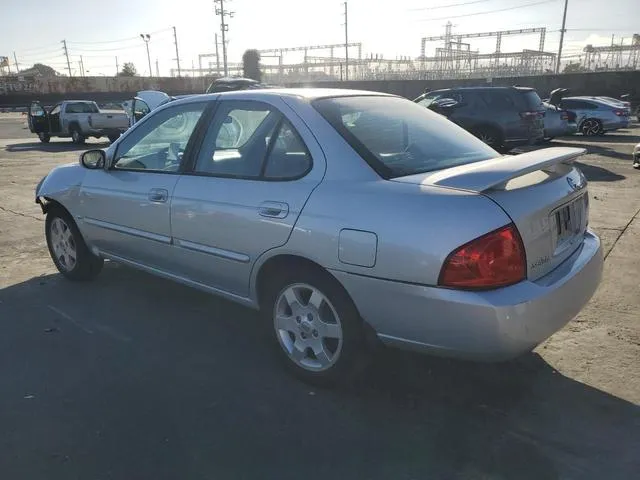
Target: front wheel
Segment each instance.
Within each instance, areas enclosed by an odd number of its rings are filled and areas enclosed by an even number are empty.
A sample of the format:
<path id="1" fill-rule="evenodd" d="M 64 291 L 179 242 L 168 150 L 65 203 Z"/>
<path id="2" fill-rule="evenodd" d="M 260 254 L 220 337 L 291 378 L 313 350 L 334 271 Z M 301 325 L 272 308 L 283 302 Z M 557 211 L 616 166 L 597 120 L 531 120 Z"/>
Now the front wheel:
<path id="1" fill-rule="evenodd" d="M 60 208 L 52 208 L 47 215 L 45 225 L 45 231 L 48 248 L 53 262 L 60 273 L 71 280 L 91 280 L 99 274 L 103 266 L 103 259 L 92 254 L 85 242 L 73 219 L 67 212 Z"/>
<path id="2" fill-rule="evenodd" d="M 49 143 L 50 139 L 50 135 L 40 132 L 42 133 L 38 133 L 39 140 L 43 143 Z"/>
<path id="3" fill-rule="evenodd" d="M 281 272 L 270 284 L 263 306 L 263 311 L 272 327 L 277 351 L 286 368 L 304 381 L 317 384 L 333 384 L 346 382 L 362 371 L 368 360 L 363 324 L 355 306 L 349 296 L 339 283 L 327 273 L 319 270 L 303 268 Z"/>

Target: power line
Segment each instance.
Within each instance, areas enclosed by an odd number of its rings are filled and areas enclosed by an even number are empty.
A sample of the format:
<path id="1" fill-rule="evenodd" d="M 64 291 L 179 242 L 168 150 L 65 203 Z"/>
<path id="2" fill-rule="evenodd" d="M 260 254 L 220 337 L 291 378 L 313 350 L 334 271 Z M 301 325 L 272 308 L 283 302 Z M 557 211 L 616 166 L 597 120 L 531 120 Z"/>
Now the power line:
<path id="1" fill-rule="evenodd" d="M 422 21 L 426 22 L 435 21 L 448 20 L 458 18 L 469 17 L 489 14 L 496 13 L 534 6 L 555 2 L 559 0 L 546 0 L 542 1 L 521 5 L 499 9 L 460 15 L 439 17 L 438 18 L 418 19 L 415 21 Z"/>
<path id="2" fill-rule="evenodd" d="M 492 0 L 474 0 L 460 3 L 445 5 L 439 5 L 427 7 L 409 8 L 408 11 L 419 11 L 430 10 L 443 9 L 461 6 L 465 6 L 475 4 L 481 3 L 485 3 L 489 1 L 494 1 Z"/>

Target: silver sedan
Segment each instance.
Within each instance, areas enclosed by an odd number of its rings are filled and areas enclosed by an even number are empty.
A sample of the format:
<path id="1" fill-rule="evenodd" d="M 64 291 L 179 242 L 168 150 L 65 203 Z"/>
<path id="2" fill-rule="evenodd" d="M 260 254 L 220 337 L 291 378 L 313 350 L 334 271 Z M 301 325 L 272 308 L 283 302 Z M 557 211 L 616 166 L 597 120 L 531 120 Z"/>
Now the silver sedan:
<path id="1" fill-rule="evenodd" d="M 262 312 L 274 346 L 288 368 L 308 381 L 331 382 L 349 378 L 364 365 L 372 346 L 381 343 L 445 356 L 484 360 L 506 360 L 529 351 L 570 321 L 591 297 L 600 282 L 603 260 L 599 238 L 588 228 L 588 195 L 584 176 L 573 163 L 585 150 L 568 148 L 552 148 L 505 157 L 448 120 L 408 100 L 394 96 L 362 91 L 313 89 L 271 90 L 200 95 L 173 101 L 150 113 L 107 149 L 83 152 L 79 163 L 57 167 L 39 183 L 34 196 L 46 215 L 45 234 L 52 259 L 59 271 L 71 280 L 88 280 L 99 274 L 105 258 L 224 297 Z"/>

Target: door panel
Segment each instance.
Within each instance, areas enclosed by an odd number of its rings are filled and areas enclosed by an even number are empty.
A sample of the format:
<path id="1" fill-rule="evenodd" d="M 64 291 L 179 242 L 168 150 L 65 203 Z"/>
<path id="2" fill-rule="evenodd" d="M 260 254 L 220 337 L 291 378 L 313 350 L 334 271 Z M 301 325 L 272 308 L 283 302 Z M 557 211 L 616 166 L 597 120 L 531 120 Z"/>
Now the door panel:
<path id="1" fill-rule="evenodd" d="M 272 105 L 244 101 L 240 102 L 230 100 L 222 102 L 205 137 L 194 170 L 194 174 L 181 176 L 172 198 L 171 214 L 172 232 L 176 249 L 176 262 L 182 269 L 181 274 L 191 279 L 236 295 L 248 297 L 249 281 L 252 267 L 258 257 L 268 250 L 285 244 L 308 197 L 321 180 L 325 167 L 325 161 L 320 149 L 306 127 L 297 117 L 284 115 L 288 107 L 282 103 L 279 110 Z"/>
<path id="2" fill-rule="evenodd" d="M 188 159 L 191 151 L 190 138 L 208 102 L 199 102 L 180 105 L 163 110 L 139 125 L 123 139 L 106 170 L 90 170 L 83 181 L 80 193 L 80 210 L 82 214 L 82 227 L 92 245 L 102 250 L 146 265 L 164 269 L 168 268 L 172 242 L 170 213 L 171 197 L 178 179 L 182 161 Z"/>
<path id="3" fill-rule="evenodd" d="M 28 124 L 29 128 L 32 133 L 49 133 L 49 121 L 47 113 L 44 109 L 39 102 L 32 102 L 29 111 L 28 120 Z"/>

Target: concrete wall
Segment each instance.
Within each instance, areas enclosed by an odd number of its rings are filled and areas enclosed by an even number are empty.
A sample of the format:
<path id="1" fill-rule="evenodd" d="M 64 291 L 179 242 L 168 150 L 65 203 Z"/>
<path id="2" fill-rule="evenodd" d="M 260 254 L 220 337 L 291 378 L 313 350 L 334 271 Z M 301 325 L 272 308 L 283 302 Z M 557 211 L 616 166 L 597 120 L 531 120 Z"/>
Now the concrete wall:
<path id="1" fill-rule="evenodd" d="M 211 80 L 204 77 L 164 77 L 160 78 L 132 77 L 41 77 L 8 76 L 0 78 L 0 106 L 27 106 L 34 100 L 38 100 L 46 104 L 52 104 L 62 100 L 72 98 L 94 100 L 99 102 L 118 101 L 123 101 L 132 97 L 135 92 L 148 89 L 164 91 L 174 95 L 204 92 Z"/>
<path id="2" fill-rule="evenodd" d="M 629 93 L 640 96 L 640 71 L 629 71 L 627 72 L 603 72 L 523 77 L 515 77 L 495 78 L 491 80 L 483 79 L 443 80 L 413 80 L 377 81 L 322 82 L 298 84 L 289 86 L 312 86 L 338 88 L 351 88 L 377 91 L 399 95 L 412 99 L 423 93 L 426 88 L 431 90 L 459 86 L 509 86 L 516 85 L 534 87 L 543 99 L 555 88 L 563 87 L 571 89 L 571 95 L 600 95 L 618 97 L 623 94 Z"/>
<path id="3" fill-rule="evenodd" d="M 204 92 L 210 80 L 204 77 L 160 78 L 126 77 L 29 77 L 12 77 L 0 77 L 0 107 L 28 106 L 32 100 L 38 100 L 48 105 L 69 98 L 94 100 L 98 102 L 120 102 L 129 98 L 137 91 L 148 89 L 160 90 L 175 95 Z M 312 86 L 363 89 L 398 94 L 412 99 L 420 95 L 426 88 L 433 89 L 455 86 L 466 86 L 489 85 L 500 86 L 517 85 L 534 87 L 542 97 L 548 96 L 550 91 L 558 87 L 570 88 L 573 95 L 605 95 L 617 97 L 628 92 L 640 97 L 640 71 L 627 71 L 625 72 L 603 72 L 525 77 L 485 79 L 451 80 L 407 80 L 373 81 L 325 82 L 293 84 L 287 86 Z"/>

